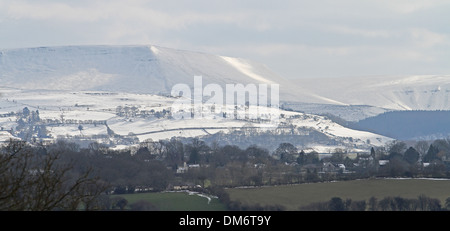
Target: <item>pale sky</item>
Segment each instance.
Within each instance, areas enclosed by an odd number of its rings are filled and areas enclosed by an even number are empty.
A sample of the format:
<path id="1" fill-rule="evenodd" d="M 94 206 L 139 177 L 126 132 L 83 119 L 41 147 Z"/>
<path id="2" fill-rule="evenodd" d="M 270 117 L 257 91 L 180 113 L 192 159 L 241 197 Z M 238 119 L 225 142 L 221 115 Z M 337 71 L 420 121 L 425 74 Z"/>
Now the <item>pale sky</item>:
<path id="1" fill-rule="evenodd" d="M 283 1 L 243 0 L 177 0 L 152 1 L 136 0 L 129 1 L 107 0 L 56 1 L 48 0 L 0 0 L 0 49 L 45 46 L 79 45 L 155 45 L 172 48 L 196 51 L 248 59 L 265 64 L 276 73 L 287 78 L 335 77 L 352 76 L 407 75 L 450 74 L 450 0 L 289 0 Z"/>

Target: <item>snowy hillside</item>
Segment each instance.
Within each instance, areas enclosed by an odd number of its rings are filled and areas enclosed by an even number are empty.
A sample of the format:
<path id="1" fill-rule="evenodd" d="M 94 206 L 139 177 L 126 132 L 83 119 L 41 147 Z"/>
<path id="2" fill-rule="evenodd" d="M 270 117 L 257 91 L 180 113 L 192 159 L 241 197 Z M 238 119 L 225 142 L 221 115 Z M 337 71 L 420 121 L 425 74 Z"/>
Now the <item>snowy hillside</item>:
<path id="1" fill-rule="evenodd" d="M 260 121 L 245 119 L 233 119 L 218 117 L 176 120 L 170 117 L 171 107 L 175 98 L 146 94 L 139 94 L 96 91 L 60 91 L 38 90 L 23 90 L 0 88 L 2 95 L 0 99 L 0 124 L 3 140 L 7 140 L 12 135 L 33 141 L 63 139 L 71 139 L 86 144 L 96 141 L 111 147 L 118 147 L 134 145 L 150 139 L 154 141 L 176 137 L 189 137 L 206 136 L 221 133 L 226 134 L 235 131 L 248 131 L 253 135 L 266 132 Z M 303 137 L 314 138 L 310 133 L 321 134 L 322 139 L 312 139 L 313 142 L 305 143 L 302 148 L 315 148 L 332 144 L 336 147 L 344 148 L 349 150 L 362 149 L 366 150 L 373 145 L 383 145 L 392 139 L 368 132 L 357 131 L 343 127 L 323 117 L 309 114 L 287 111 L 281 111 L 282 116 L 277 130 L 270 131 L 274 134 L 287 134 Z"/>
<path id="2" fill-rule="evenodd" d="M 299 86 L 306 88 L 322 96 L 331 98 L 343 104 L 354 105 L 367 105 L 386 109 L 399 110 L 450 110 L 450 76 L 433 76 L 428 76 L 387 77 L 372 77 L 320 79 L 301 79 L 295 81 Z"/>
<path id="3" fill-rule="evenodd" d="M 0 50 L 0 78 L 3 87 L 10 87 L 22 89 L 69 90 L 103 90 L 113 92 L 142 93 L 157 94 L 163 93 L 168 95 L 174 85 L 181 83 L 193 86 L 194 76 L 203 76 L 203 85 L 212 83 L 222 85 L 240 83 L 244 84 L 275 83 L 280 85 L 280 100 L 305 100 L 320 103 L 329 103 L 334 101 L 315 96 L 304 89 L 293 87 L 291 82 L 277 75 L 261 64 L 238 58 L 234 58 L 195 52 L 172 49 L 154 46 L 63 46 L 61 47 L 46 47 Z"/>
<path id="4" fill-rule="evenodd" d="M 347 121 L 355 122 L 387 112 L 392 110 L 383 108 L 365 105 L 345 105 L 323 104 L 306 103 L 296 102 L 283 102 L 282 107 L 287 110 L 292 110 L 311 114 L 324 115 L 340 118 Z"/>
<path id="5" fill-rule="evenodd" d="M 194 76 L 203 76 L 203 86 L 212 83 L 220 85 L 242 83 L 242 84 L 275 83 L 280 85 L 280 100 L 289 104 L 291 109 L 318 114 L 328 113 L 337 115 L 347 120 L 356 121 L 391 110 L 450 110 L 450 76 L 369 77 L 347 78 L 286 80 L 272 72 L 264 65 L 243 59 L 153 46 L 63 46 L 59 47 L 50 47 L 11 49 L 0 50 L 0 74 L 1 86 L 22 89 L 32 89 L 83 91 L 100 91 L 155 94 L 168 94 L 175 84 L 184 83 L 193 86 Z"/>

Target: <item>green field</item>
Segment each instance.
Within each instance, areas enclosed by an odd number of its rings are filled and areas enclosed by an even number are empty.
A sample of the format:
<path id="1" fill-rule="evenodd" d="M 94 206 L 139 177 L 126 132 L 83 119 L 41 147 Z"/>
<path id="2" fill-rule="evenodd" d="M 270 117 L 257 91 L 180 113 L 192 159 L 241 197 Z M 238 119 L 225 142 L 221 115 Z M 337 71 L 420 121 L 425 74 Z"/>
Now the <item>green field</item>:
<path id="1" fill-rule="evenodd" d="M 339 197 L 343 199 L 362 200 L 367 200 L 373 196 L 379 199 L 389 196 L 398 196 L 406 198 L 416 198 L 420 195 L 423 194 L 429 197 L 441 200 L 441 205 L 444 205 L 446 198 L 450 197 L 450 180 L 403 179 L 370 179 L 366 180 L 358 180 L 337 182 L 317 183 L 295 185 L 254 188 L 236 188 L 226 190 L 230 195 L 230 200 L 238 200 L 245 204 L 251 205 L 258 204 L 263 206 L 268 205 L 282 205 L 288 210 L 296 210 L 300 207 L 315 202 L 322 202 L 330 200 L 333 197 Z"/>
<path id="2" fill-rule="evenodd" d="M 151 203 L 156 206 L 158 210 L 163 211 L 219 211 L 226 210 L 225 206 L 216 198 L 212 198 L 210 203 L 208 205 L 208 199 L 197 195 L 190 195 L 185 192 L 165 192 L 161 193 L 144 193 L 124 194 L 120 195 L 127 200 L 129 205 L 136 202 L 141 200 L 145 200 Z"/>

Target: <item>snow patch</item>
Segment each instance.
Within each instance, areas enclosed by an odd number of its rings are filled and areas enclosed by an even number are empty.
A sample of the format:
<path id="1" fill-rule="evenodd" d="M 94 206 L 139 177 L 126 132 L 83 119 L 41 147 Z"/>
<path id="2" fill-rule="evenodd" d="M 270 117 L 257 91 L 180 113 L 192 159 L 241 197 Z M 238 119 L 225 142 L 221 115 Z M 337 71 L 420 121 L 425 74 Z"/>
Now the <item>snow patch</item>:
<path id="1" fill-rule="evenodd" d="M 274 84 L 274 82 L 267 79 L 260 75 L 256 74 L 253 70 L 252 66 L 244 61 L 240 59 L 229 57 L 221 56 L 224 60 L 241 72 L 259 82 L 261 82 L 269 84 Z"/>
<path id="2" fill-rule="evenodd" d="M 154 46 L 150 46 L 150 50 L 156 55 L 158 55 L 160 51 L 159 50 L 159 49 Z"/>

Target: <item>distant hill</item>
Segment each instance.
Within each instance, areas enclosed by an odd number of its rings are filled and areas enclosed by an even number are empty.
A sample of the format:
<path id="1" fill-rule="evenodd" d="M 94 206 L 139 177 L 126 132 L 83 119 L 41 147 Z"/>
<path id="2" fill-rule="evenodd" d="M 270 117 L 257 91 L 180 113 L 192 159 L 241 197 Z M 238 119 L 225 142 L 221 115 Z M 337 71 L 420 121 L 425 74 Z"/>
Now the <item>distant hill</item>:
<path id="1" fill-rule="evenodd" d="M 200 137 L 206 141 L 211 142 L 217 141 L 221 145 L 231 144 L 246 147 L 253 144 L 264 147 L 270 150 L 277 147 L 279 143 L 290 142 L 301 149 L 328 150 L 339 148 L 348 150 L 367 151 L 373 146 L 381 146 L 393 140 L 390 138 L 368 132 L 352 130 L 335 123 L 326 117 L 296 112 L 280 110 L 280 118 L 276 129 L 266 129 L 264 120 L 252 119 L 252 117 L 238 119 L 233 117 L 225 118 L 221 115 L 214 115 L 196 118 L 174 119 L 171 115 L 172 106 L 176 98 L 146 94 L 118 93 L 102 91 L 84 91 L 28 90 L 6 89 L 0 88 L 3 95 L 0 99 L 0 129 L 3 135 L 0 134 L 0 141 L 7 141 L 12 137 L 40 142 L 52 142 L 59 139 L 66 139 L 77 143 L 86 148 L 90 143 L 95 142 L 114 148 L 121 148 L 139 145 L 139 142 L 165 140 L 173 137 L 184 138 Z"/>
<path id="2" fill-rule="evenodd" d="M 358 120 L 390 110 L 450 110 L 450 76 L 396 76 L 374 77 L 323 78 L 288 80 L 278 75 L 262 64 L 248 60 L 198 52 L 173 49 L 150 45 L 116 46 L 100 45 L 96 46 L 67 46 L 9 49 L 0 49 L 0 76 L 1 86 L 23 89 L 68 90 L 79 91 L 99 90 L 113 92 L 160 94 L 169 94 L 174 84 L 183 83 L 193 86 L 194 76 L 203 76 L 203 85 L 213 83 L 221 85 L 240 83 L 244 84 L 275 83 L 280 84 L 280 99 L 284 102 L 294 103 L 289 106 L 295 110 L 319 114 L 325 113 L 338 114 L 342 118 L 349 120 Z M 345 114 L 346 106 L 352 106 L 350 116 Z M 329 107 L 336 104 L 340 107 Z"/>
<path id="3" fill-rule="evenodd" d="M 450 75 L 442 75 L 440 76 L 431 75 L 427 76 L 394 76 L 372 77 L 349 77 L 345 78 L 315 79 L 302 79 L 296 80 L 296 84 L 300 87 L 308 89 L 318 95 L 335 100 L 345 105 L 365 105 L 393 110 L 450 110 Z"/>
<path id="4" fill-rule="evenodd" d="M 12 49 L 0 50 L 0 79 L 2 86 L 22 89 L 61 90 L 83 91 L 92 90 L 100 90 L 114 92 L 157 94 L 169 94 L 173 86 L 180 83 L 193 86 L 194 76 L 203 76 L 203 86 L 211 83 L 218 84 L 224 87 L 227 84 L 257 84 L 261 83 L 270 84 L 275 83 L 280 85 L 280 100 L 301 101 L 309 101 L 317 103 L 329 103 L 334 101 L 315 96 L 304 89 L 296 87 L 289 81 L 275 74 L 264 65 L 240 58 L 235 58 L 197 52 L 180 50 L 154 46 L 61 46 L 59 47 L 47 47 Z"/>
<path id="5" fill-rule="evenodd" d="M 362 130 L 370 131 L 397 139 L 404 140 L 413 140 L 420 139 L 429 140 L 450 137 L 450 111 L 394 111 L 392 112 L 387 112 L 374 117 L 368 118 L 360 121 L 353 127 Z"/>

